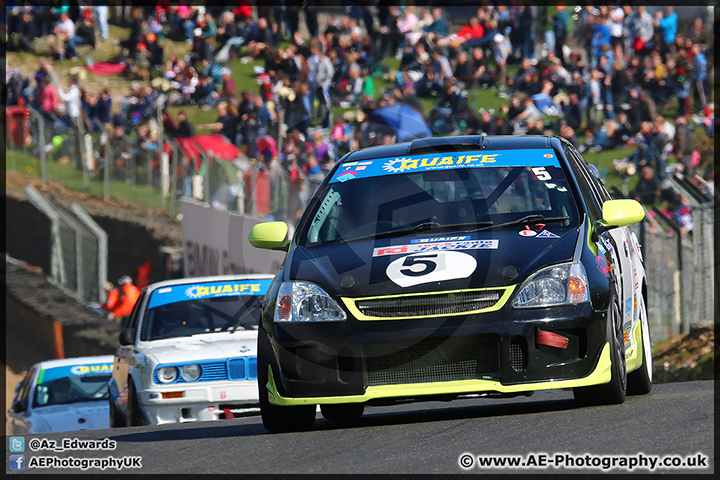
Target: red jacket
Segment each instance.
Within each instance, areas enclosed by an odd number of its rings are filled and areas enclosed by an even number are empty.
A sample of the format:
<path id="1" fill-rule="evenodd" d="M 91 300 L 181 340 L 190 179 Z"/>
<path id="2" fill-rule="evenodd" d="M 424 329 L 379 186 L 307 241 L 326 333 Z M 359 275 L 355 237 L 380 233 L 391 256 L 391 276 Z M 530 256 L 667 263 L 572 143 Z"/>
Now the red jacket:
<path id="1" fill-rule="evenodd" d="M 471 39 L 478 39 L 483 37 L 484 33 L 484 28 L 479 24 L 474 27 L 468 24 L 461 28 L 457 35 L 465 42 Z"/>

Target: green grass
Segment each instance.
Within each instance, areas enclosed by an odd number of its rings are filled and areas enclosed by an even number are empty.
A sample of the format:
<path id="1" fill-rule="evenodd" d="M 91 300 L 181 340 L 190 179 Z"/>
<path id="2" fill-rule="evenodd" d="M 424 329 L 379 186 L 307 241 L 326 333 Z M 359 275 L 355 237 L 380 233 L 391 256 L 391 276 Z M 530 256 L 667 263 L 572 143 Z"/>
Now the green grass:
<path id="1" fill-rule="evenodd" d="M 115 180 L 110 182 L 110 196 L 117 199 L 123 199 L 156 208 L 169 208 L 169 199 L 163 200 L 158 187 L 147 185 L 147 170 L 138 168 L 137 177 L 138 183 L 145 181 L 144 185 L 137 185 L 128 183 L 123 180 Z M 104 192 L 103 178 L 90 174 L 88 186 L 86 190 L 82 172 L 77 169 L 73 162 L 61 166 L 49 154 L 47 165 L 47 180 L 60 183 L 68 189 L 84 192 L 90 195 L 103 198 Z M 7 168 L 38 178 L 42 177 L 40 158 L 25 152 L 21 149 L 6 149 L 6 164 Z"/>

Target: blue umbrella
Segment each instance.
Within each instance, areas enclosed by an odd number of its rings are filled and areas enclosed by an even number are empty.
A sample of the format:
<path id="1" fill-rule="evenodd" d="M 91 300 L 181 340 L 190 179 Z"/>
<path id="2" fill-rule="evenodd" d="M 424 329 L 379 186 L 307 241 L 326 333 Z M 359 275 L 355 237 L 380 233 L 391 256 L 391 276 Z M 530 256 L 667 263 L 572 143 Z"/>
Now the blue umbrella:
<path id="1" fill-rule="evenodd" d="M 396 104 L 394 105 L 374 110 L 370 117 L 372 122 L 388 126 L 396 133 L 398 143 L 410 141 L 419 138 L 425 138 L 433 135 L 422 114 L 411 107 L 403 104 Z"/>

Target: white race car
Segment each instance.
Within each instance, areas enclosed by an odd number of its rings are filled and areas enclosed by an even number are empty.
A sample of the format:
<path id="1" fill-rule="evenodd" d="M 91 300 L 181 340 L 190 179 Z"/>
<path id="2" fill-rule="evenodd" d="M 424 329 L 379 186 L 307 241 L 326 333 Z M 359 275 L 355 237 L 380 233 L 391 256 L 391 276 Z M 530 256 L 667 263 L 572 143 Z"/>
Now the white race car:
<path id="1" fill-rule="evenodd" d="M 11 424 L 12 434 L 33 434 L 98 429 L 108 428 L 108 382 L 111 376 L 113 359 L 110 355 L 44 361 L 33 366 L 26 374 L 22 381 L 17 384 L 12 404 L 8 412 L 8 420 Z"/>
<path id="2" fill-rule="evenodd" d="M 115 356 L 112 377 L 109 383 L 110 426 L 115 427 L 213 420 L 232 418 L 237 414 L 257 412 L 258 398 L 256 344 L 262 301 L 272 281 L 273 275 L 231 275 L 170 280 L 151 285 L 144 289 L 120 336 L 120 345 Z"/>

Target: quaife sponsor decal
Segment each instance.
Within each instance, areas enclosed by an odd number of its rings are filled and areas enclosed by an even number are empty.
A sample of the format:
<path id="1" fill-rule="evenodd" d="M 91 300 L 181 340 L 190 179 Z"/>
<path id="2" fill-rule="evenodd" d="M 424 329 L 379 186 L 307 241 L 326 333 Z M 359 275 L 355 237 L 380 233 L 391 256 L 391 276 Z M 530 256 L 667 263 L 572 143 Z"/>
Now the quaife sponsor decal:
<path id="1" fill-rule="evenodd" d="M 412 239 L 410 243 L 432 243 L 443 242 L 458 241 L 469 240 L 471 236 L 467 235 L 460 236 L 448 236 L 438 237 L 419 239 Z"/>
<path id="2" fill-rule="evenodd" d="M 46 383 L 61 378 L 75 376 L 79 376 L 107 374 L 108 375 L 112 373 L 113 367 L 113 363 L 102 363 L 98 364 L 77 365 L 56 367 L 47 369 L 43 369 L 38 376 L 38 384 Z"/>
<path id="3" fill-rule="evenodd" d="M 330 183 L 343 182 L 350 180 L 402 173 L 408 173 L 463 168 L 504 167 L 533 167 L 533 171 L 542 180 L 549 180 L 553 177 L 543 169 L 547 167 L 559 167 L 559 162 L 551 149 L 517 149 L 517 150 L 462 152 L 448 154 L 413 155 L 401 157 L 380 159 L 369 162 L 350 162 L 342 164 L 331 178 Z"/>
<path id="4" fill-rule="evenodd" d="M 373 252 L 373 257 L 378 257 L 383 256 L 437 251 L 460 250 L 491 249 L 498 249 L 499 240 L 469 240 L 467 241 L 435 242 L 431 243 L 413 244 L 383 247 L 375 248 Z"/>
<path id="5" fill-rule="evenodd" d="M 265 280 L 251 280 L 224 282 L 217 282 L 186 285 L 181 285 L 159 289 L 153 292 L 149 303 L 148 308 L 153 308 L 172 303 L 207 298 L 213 298 L 227 296 L 246 296 L 265 295 L 272 281 L 269 279 Z"/>
<path id="6" fill-rule="evenodd" d="M 113 369 L 113 363 L 107 364 L 82 365 L 78 365 L 71 367 L 71 372 L 75 375 L 84 375 L 102 373 L 111 373 Z"/>

